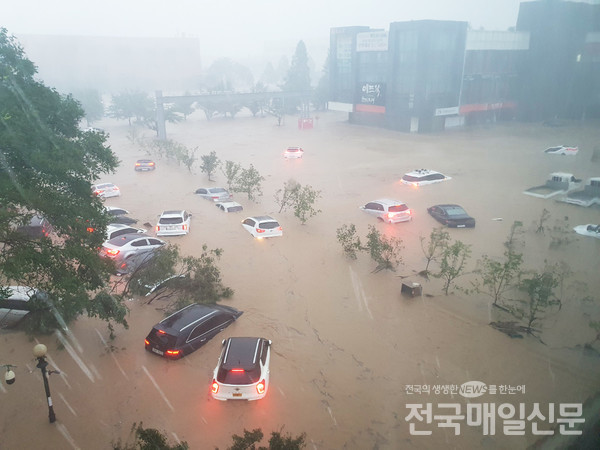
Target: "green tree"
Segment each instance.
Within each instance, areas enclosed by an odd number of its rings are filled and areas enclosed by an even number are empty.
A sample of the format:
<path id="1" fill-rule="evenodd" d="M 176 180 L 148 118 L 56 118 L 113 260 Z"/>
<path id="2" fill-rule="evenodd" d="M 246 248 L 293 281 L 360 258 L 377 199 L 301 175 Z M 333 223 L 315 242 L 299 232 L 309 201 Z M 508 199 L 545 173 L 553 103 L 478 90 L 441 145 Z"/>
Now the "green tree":
<path id="1" fill-rule="evenodd" d="M 297 43 L 295 52 L 292 58 L 292 62 L 287 74 L 285 82 L 283 86 L 283 91 L 304 91 L 309 90 L 311 86 L 310 75 L 310 71 L 308 63 L 308 53 L 305 44 L 302 40 Z"/>
<path id="2" fill-rule="evenodd" d="M 347 225 L 345 224 L 336 230 L 336 236 L 342 247 L 346 256 L 352 259 L 357 259 L 357 252 L 363 250 L 360 239 L 357 235 L 356 228 L 354 224 Z"/>
<path id="3" fill-rule="evenodd" d="M 527 334 L 534 334 L 533 324 L 541 319 L 543 315 L 551 306 L 558 305 L 558 301 L 555 297 L 554 290 L 559 284 L 559 280 L 556 274 L 551 269 L 547 269 L 540 273 L 534 272 L 528 278 L 524 278 L 519 285 L 519 289 L 524 292 L 527 296 L 526 300 L 520 302 L 521 305 L 515 308 L 516 312 L 527 321 Z"/>
<path id="4" fill-rule="evenodd" d="M 444 284 L 443 288 L 445 295 L 449 295 L 449 289 L 452 284 L 459 276 L 463 275 L 466 264 L 471 254 L 470 246 L 460 241 L 456 241 L 452 244 L 445 247 L 442 253 L 440 264 L 440 272 L 433 275 L 437 278 L 440 278 L 444 280 Z"/>
<path id="5" fill-rule="evenodd" d="M 222 172 L 225 176 L 227 181 L 228 189 L 232 191 L 235 184 L 242 170 L 241 165 L 230 160 L 227 160 L 222 168 Z"/>
<path id="6" fill-rule="evenodd" d="M 318 214 L 322 210 L 315 209 L 314 205 L 317 199 L 321 197 L 321 191 L 316 190 L 309 185 L 303 185 L 298 191 L 294 203 L 294 214 L 301 222 L 303 226 L 308 219 Z"/>
<path id="7" fill-rule="evenodd" d="M 122 443 L 121 441 L 112 444 L 112 449 L 115 450 L 188 450 L 189 447 L 186 441 L 172 446 L 168 444 L 166 434 L 154 428 L 144 428 L 142 422 L 138 425 L 134 423 L 132 429 L 134 439 L 134 443 Z"/>
<path id="8" fill-rule="evenodd" d="M 187 117 L 195 111 L 194 106 L 194 101 L 184 97 L 179 98 L 172 106 L 171 110 L 175 113 L 183 115 L 184 120 L 187 120 Z M 185 92 L 184 96 L 188 96 L 192 95 L 188 92 Z"/>
<path id="9" fill-rule="evenodd" d="M 327 109 L 327 104 L 330 99 L 330 79 L 329 75 L 330 55 L 329 51 L 322 70 L 322 74 L 314 93 L 313 98 L 313 103 L 317 110 L 323 110 Z"/>
<path id="10" fill-rule="evenodd" d="M 311 87 L 310 70 L 308 63 L 308 56 L 306 46 L 302 40 L 297 43 L 295 52 L 292 58 L 292 62 L 287 74 L 282 90 L 296 92 L 309 91 Z M 287 112 L 295 112 L 300 104 L 300 100 L 295 98 L 286 99 L 285 110 Z"/>
<path id="11" fill-rule="evenodd" d="M 449 233 L 443 227 L 435 228 L 431 231 L 428 242 L 426 238 L 421 236 L 420 239 L 421 248 L 425 257 L 426 257 L 427 263 L 425 269 L 420 273 L 427 278 L 429 273 L 428 269 L 431 262 L 437 260 L 442 253 L 444 249 L 448 244 L 450 239 Z"/>
<path id="12" fill-rule="evenodd" d="M 105 308 L 95 303 L 94 297 L 102 294 L 112 268 L 98 256 L 97 248 L 102 244 L 108 218 L 101 201 L 91 193 L 90 186 L 100 175 L 113 172 L 118 164 L 118 160 L 107 144 L 105 134 L 84 132 L 77 127 L 85 114 L 79 103 L 70 96 L 64 96 L 35 79 L 36 71 L 34 64 L 25 57 L 22 49 L 14 37 L 10 37 L 5 29 L 0 29 L 0 206 L 0 262 L 1 284 L 31 286 L 48 293 L 48 299 L 39 303 L 31 321 L 42 331 L 48 331 L 85 313 L 127 325 L 119 308 Z M 16 226 L 27 223 L 34 213 L 42 215 L 53 224 L 54 237 L 33 240 L 17 231 Z M 102 297 L 99 302 L 107 306 Z"/>
<path id="13" fill-rule="evenodd" d="M 290 179 L 284 183 L 283 189 L 276 190 L 275 197 L 276 204 L 280 206 L 279 213 L 291 207 L 293 207 L 299 192 L 302 186 L 298 182 L 293 179 Z"/>
<path id="14" fill-rule="evenodd" d="M 372 260 L 378 264 L 373 272 L 378 272 L 385 269 L 395 271 L 398 265 L 402 262 L 401 251 L 403 247 L 401 238 L 383 236 L 374 226 L 370 225 L 369 227 L 369 231 L 366 237 L 366 248 L 369 252 Z"/>
<path id="15" fill-rule="evenodd" d="M 211 180 L 212 175 L 221 164 L 220 159 L 216 156 L 216 151 L 212 151 L 207 155 L 202 155 L 201 158 L 202 164 L 200 168 L 202 172 L 207 174 L 209 181 L 213 181 Z"/>
<path id="16" fill-rule="evenodd" d="M 104 106 L 99 92 L 94 89 L 86 89 L 75 93 L 73 95 L 80 103 L 84 111 L 86 122 L 89 127 L 94 122 L 100 120 L 104 115 Z"/>
<path id="17" fill-rule="evenodd" d="M 129 124 L 132 125 L 132 119 L 139 123 L 144 123 L 148 118 L 155 117 L 155 104 L 153 99 L 144 92 L 136 91 L 127 91 L 112 96 L 112 102 L 108 109 L 108 116 L 117 119 L 127 119 Z"/>
<path id="18" fill-rule="evenodd" d="M 128 277 L 123 293 L 124 296 L 137 295 L 145 295 L 150 303 L 156 300 L 167 299 L 173 302 L 164 308 L 169 311 L 179 309 L 187 304 L 194 303 L 215 303 L 223 298 L 230 298 L 234 293 L 232 289 L 223 285 L 221 274 L 218 263 L 223 251 L 222 249 L 209 249 L 205 243 L 202 248 L 202 253 L 198 256 L 181 256 L 177 245 L 170 245 L 163 247 L 157 251 L 155 256 L 139 267 Z"/>
<path id="19" fill-rule="evenodd" d="M 244 429 L 244 436 L 232 435 L 233 444 L 227 450 L 299 450 L 305 447 L 306 443 L 305 442 L 306 436 L 304 432 L 296 437 L 291 436 L 291 434 L 282 435 L 282 431 L 272 432 L 268 447 L 260 446 L 258 447 L 255 445 L 261 442 L 264 436 L 263 431 L 259 428 L 251 431 Z"/>
<path id="20" fill-rule="evenodd" d="M 232 184 L 232 188 L 233 192 L 241 192 L 247 194 L 248 199 L 255 201 L 258 196 L 262 196 L 262 183 L 265 179 L 252 165 L 247 169 L 242 168 Z"/>
<path id="21" fill-rule="evenodd" d="M 478 271 L 481 279 L 475 285 L 476 291 L 488 294 L 493 300 L 493 304 L 497 305 L 499 301 L 503 298 L 504 294 L 515 287 L 518 282 L 518 277 L 521 273 L 522 255 L 507 250 L 504 254 L 504 259 L 501 261 L 493 259 L 487 255 L 482 256 L 481 267 Z M 516 278 L 517 283 L 514 282 Z"/>

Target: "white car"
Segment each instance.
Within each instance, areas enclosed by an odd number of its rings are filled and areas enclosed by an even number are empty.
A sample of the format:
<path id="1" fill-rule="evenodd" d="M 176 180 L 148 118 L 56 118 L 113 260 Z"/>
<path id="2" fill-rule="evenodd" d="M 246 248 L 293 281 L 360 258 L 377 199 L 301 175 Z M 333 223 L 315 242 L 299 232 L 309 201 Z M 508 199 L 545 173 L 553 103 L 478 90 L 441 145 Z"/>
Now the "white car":
<path id="1" fill-rule="evenodd" d="M 407 173 L 402 176 L 401 181 L 404 184 L 414 186 L 418 186 L 446 181 L 452 178 L 441 173 L 432 170 L 424 169 L 418 169 Z"/>
<path id="2" fill-rule="evenodd" d="M 101 256 L 119 260 L 125 259 L 135 254 L 152 251 L 166 244 L 165 241 L 147 235 L 135 234 L 129 234 L 116 237 L 105 242 L 100 250 Z"/>
<path id="3" fill-rule="evenodd" d="M 195 194 L 199 195 L 203 198 L 217 202 L 221 202 L 230 200 L 233 196 L 225 188 L 219 187 L 206 188 L 198 188 L 195 192 Z"/>
<path id="4" fill-rule="evenodd" d="M 579 234 L 581 235 L 594 237 L 600 239 L 600 224 L 588 224 L 586 225 L 581 225 L 574 227 L 574 231 Z"/>
<path id="5" fill-rule="evenodd" d="M 404 202 L 390 199 L 380 199 L 369 202 L 363 206 L 360 207 L 361 210 L 369 214 L 374 216 L 383 221 L 391 224 L 395 223 L 404 222 L 412 220 L 412 212 Z"/>
<path id="6" fill-rule="evenodd" d="M 242 226 L 253 236 L 259 239 L 271 237 L 278 237 L 283 235 L 282 228 L 278 222 L 273 218 L 269 216 L 258 216 L 256 217 L 249 217 L 242 221 Z"/>
<path id="7" fill-rule="evenodd" d="M 215 204 L 216 207 L 225 212 L 238 212 L 243 210 L 243 206 L 236 202 L 230 201 L 228 202 L 220 202 Z"/>
<path id="8" fill-rule="evenodd" d="M 170 210 L 168 211 L 164 211 L 160 216 L 157 224 L 155 228 L 156 234 L 158 236 L 187 235 L 190 230 L 191 214 L 184 210 Z"/>
<path id="9" fill-rule="evenodd" d="M 548 148 L 544 150 L 544 153 L 548 154 L 565 155 L 576 155 L 578 152 L 578 147 L 572 147 L 561 145 L 563 146 L 557 146 Z"/>
<path id="10" fill-rule="evenodd" d="M 211 390 L 212 397 L 220 401 L 233 400 L 245 400 L 249 401 L 263 399 L 266 395 L 269 387 L 270 369 L 270 350 L 272 342 L 266 338 L 248 337 L 232 337 L 222 341 L 222 351 L 213 375 Z"/>
<path id="11" fill-rule="evenodd" d="M 147 230 L 126 225 L 127 224 L 112 223 L 107 226 L 106 239 L 107 241 L 113 238 L 126 234 L 143 234 L 147 232 Z"/>
<path id="12" fill-rule="evenodd" d="M 117 197 L 121 195 L 121 192 L 118 186 L 117 186 L 112 183 L 102 183 L 98 184 L 92 185 L 92 190 L 93 194 L 101 198 Z"/>
<path id="13" fill-rule="evenodd" d="M 286 159 L 291 159 L 302 158 L 303 156 L 304 150 L 300 147 L 288 147 L 283 154 Z"/>
<path id="14" fill-rule="evenodd" d="M 15 325 L 25 317 L 30 311 L 29 300 L 35 296 L 43 295 L 36 289 L 24 286 L 9 286 L 6 287 L 9 291 L 7 296 L 0 296 L 0 329 L 10 327 Z"/>

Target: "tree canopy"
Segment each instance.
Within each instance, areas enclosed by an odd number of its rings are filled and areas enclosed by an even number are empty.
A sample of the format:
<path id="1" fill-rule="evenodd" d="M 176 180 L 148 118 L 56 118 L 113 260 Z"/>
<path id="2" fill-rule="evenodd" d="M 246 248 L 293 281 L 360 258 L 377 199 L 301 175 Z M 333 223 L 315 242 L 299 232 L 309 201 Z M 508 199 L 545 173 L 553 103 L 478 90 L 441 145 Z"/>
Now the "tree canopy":
<path id="1" fill-rule="evenodd" d="M 25 57 L 22 47 L 3 27 L 0 31 L 0 286 L 25 285 L 46 292 L 50 301 L 39 302 L 35 316 L 39 329 L 48 331 L 57 325 L 56 312 L 67 322 L 84 312 L 109 320 L 113 318 L 125 325 L 123 310 L 119 301 L 102 295 L 102 301 L 95 302 L 94 297 L 100 293 L 108 278 L 111 267 L 100 258 L 96 249 L 102 244 L 108 219 L 100 200 L 92 195 L 90 186 L 101 174 L 112 172 L 118 165 L 118 160 L 108 145 L 105 133 L 82 131 L 78 125 L 85 115 L 81 105 L 69 95 L 64 95 L 36 80 L 37 68 Z M 34 239 L 19 231 L 18 226 L 27 224 L 34 214 L 42 215 L 52 224 L 54 232 L 46 238 Z"/>

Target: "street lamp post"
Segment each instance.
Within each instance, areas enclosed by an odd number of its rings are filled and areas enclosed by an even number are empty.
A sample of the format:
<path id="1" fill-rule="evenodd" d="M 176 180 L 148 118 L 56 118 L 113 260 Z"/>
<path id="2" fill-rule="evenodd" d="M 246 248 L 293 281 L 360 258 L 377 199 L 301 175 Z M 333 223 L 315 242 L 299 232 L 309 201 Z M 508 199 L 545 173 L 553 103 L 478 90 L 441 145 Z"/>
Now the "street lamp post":
<path id="1" fill-rule="evenodd" d="M 56 419 L 51 398 L 49 385 L 46 367 L 48 366 L 48 362 L 46 361 L 45 356 L 47 352 L 47 347 L 43 344 L 37 344 L 33 350 L 34 356 L 37 358 L 38 362 L 36 367 L 41 370 L 49 411 L 49 422 L 54 423 Z"/>

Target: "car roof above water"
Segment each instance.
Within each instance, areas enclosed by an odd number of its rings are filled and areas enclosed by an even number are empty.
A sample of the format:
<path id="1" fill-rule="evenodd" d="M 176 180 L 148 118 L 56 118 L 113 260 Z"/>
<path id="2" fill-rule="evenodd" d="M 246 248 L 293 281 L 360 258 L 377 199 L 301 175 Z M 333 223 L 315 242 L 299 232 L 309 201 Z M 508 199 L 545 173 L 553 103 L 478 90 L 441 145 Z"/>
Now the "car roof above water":
<path id="1" fill-rule="evenodd" d="M 224 311 L 233 313 L 237 310 L 226 306 L 220 305 L 210 305 L 192 304 L 172 314 L 158 323 L 165 331 L 169 330 L 178 332 L 195 323 L 212 316 L 219 312 Z"/>

